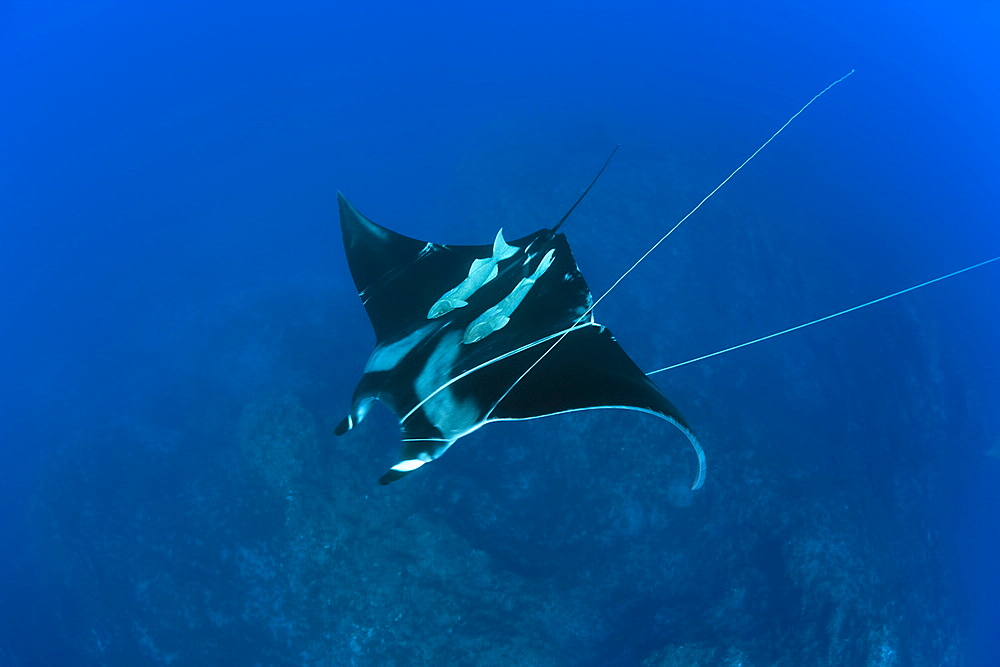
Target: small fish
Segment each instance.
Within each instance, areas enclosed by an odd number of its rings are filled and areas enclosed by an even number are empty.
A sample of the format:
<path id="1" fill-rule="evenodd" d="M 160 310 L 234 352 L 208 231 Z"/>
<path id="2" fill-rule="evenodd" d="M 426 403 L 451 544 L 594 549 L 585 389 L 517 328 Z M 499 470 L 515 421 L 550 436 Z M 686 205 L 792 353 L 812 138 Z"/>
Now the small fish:
<path id="1" fill-rule="evenodd" d="M 507 325 L 514 310 L 518 307 L 535 283 L 551 265 L 553 260 L 554 249 L 550 249 L 543 258 L 532 275 L 521 279 L 511 292 L 496 305 L 487 310 L 470 324 L 465 331 L 463 338 L 463 343 L 470 344 L 477 342 Z"/>
<path id="2" fill-rule="evenodd" d="M 500 229 L 494 241 L 491 257 L 475 259 L 469 269 L 468 276 L 457 286 L 447 292 L 433 304 L 427 315 L 427 319 L 436 319 L 454 310 L 468 305 L 468 299 L 487 283 L 495 279 L 499 273 L 498 263 L 513 256 L 517 252 L 517 248 L 507 244 L 503 237 L 503 230 Z"/>

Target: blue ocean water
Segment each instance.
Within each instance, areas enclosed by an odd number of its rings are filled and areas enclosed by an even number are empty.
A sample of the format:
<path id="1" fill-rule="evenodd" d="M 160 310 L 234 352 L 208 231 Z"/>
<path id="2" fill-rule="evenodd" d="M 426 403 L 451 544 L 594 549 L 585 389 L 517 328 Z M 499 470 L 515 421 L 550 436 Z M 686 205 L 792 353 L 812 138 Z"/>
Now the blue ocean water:
<path id="1" fill-rule="evenodd" d="M 705 443 L 709 469 L 704 489 L 689 493 L 694 461 L 683 438 L 656 420 L 632 413 L 586 413 L 487 426 L 428 467 L 387 488 L 374 482 L 397 457 L 397 423 L 384 408 L 344 439 L 333 437 L 374 340 L 344 259 L 336 213 L 337 189 L 373 220 L 417 239 L 487 244 L 501 226 L 510 239 L 556 223 L 615 145 L 622 144 L 606 173 L 564 227 L 584 276 L 599 294 L 815 94 L 853 68 L 856 73 L 815 102 L 608 297 L 596 312 L 642 368 L 653 370 L 826 315 L 1000 254 L 996 217 L 1000 138 L 1000 7 L 995 2 L 801 3 L 357 3 L 150 5 L 118 2 L 7 2 L 0 9 L 0 221 L 2 262 L 0 476 L 0 664 L 493 665 L 1000 665 L 1000 352 L 1000 266 L 995 264 L 812 328 L 654 376 Z"/>

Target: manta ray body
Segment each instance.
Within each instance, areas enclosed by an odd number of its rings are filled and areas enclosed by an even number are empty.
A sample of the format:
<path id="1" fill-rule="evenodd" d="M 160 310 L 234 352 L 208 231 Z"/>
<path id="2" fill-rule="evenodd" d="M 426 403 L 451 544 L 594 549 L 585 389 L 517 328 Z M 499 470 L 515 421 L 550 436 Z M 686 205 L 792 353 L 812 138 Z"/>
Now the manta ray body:
<path id="1" fill-rule="evenodd" d="M 492 421 L 523 420 L 587 409 L 616 408 L 648 412 L 673 424 L 687 436 L 697 455 L 698 467 L 693 489 L 701 488 L 705 478 L 705 455 L 691 428 L 648 376 L 763 342 L 834 319 L 1000 261 L 996 256 L 811 321 L 643 374 L 605 326 L 596 322 L 592 313 L 595 302 L 560 227 L 597 181 L 596 177 L 557 225 L 509 242 L 499 230 L 492 245 L 464 246 L 429 243 L 400 235 L 365 218 L 338 192 L 340 217 L 348 265 L 376 335 L 376 345 L 353 397 L 351 410 L 334 432 L 341 436 L 362 421 L 374 400 L 383 401 L 399 418 L 403 439 L 401 458 L 379 480 L 390 484 L 442 455 L 457 440 Z M 854 73 L 853 69 L 818 92 L 643 254 L 597 301 L 604 297 L 822 95 Z"/>
<path id="2" fill-rule="evenodd" d="M 625 352 L 608 329 L 593 319 L 593 298 L 559 224 L 508 242 L 500 229 L 492 245 L 443 245 L 409 238 L 370 221 L 338 193 L 343 240 L 349 267 L 377 340 L 354 395 L 350 411 L 334 432 L 341 436 L 361 422 L 375 399 L 386 404 L 399 419 L 402 433 L 401 458 L 378 480 L 383 484 L 394 482 L 442 455 L 454 442 L 490 422 L 529 419 L 586 409 L 619 408 L 651 413 L 673 424 L 686 435 L 698 455 L 698 470 L 693 488 L 700 488 L 705 478 L 705 457 L 697 439 L 682 415 Z"/>

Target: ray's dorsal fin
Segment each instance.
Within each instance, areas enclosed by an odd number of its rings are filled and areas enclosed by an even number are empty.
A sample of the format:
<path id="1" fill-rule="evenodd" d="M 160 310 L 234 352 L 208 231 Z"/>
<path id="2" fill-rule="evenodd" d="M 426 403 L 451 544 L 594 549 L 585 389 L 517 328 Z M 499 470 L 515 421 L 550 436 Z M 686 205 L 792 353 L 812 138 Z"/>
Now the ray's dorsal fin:
<path id="1" fill-rule="evenodd" d="M 551 231 L 555 233 L 580 203 L 589 192 L 603 173 L 614 155 L 620 146 L 619 143 L 613 150 L 593 180 L 576 201 L 558 222 L 552 227 Z"/>

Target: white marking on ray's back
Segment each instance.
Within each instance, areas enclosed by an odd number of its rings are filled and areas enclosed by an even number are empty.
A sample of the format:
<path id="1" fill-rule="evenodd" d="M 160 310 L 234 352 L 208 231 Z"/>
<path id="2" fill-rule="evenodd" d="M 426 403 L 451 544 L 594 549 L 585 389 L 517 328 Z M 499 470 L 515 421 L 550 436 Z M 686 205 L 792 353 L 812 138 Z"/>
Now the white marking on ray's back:
<path id="1" fill-rule="evenodd" d="M 454 366 L 461 349 L 458 343 L 459 332 L 452 331 L 442 336 L 415 381 L 414 388 L 417 396 L 421 399 L 417 406 L 407 414 L 408 418 L 417 408 L 422 407 L 430 423 L 438 429 L 446 440 L 453 441 L 479 419 L 479 411 L 473 400 L 460 400 L 449 387 L 451 383 L 450 373 Z"/>
<path id="2" fill-rule="evenodd" d="M 594 322 L 591 317 L 590 320 L 565 330 L 560 330 L 542 338 L 523 345 L 518 348 L 492 358 L 449 379 L 424 397 L 401 419 L 401 423 L 405 423 L 415 412 L 423 407 L 425 403 L 436 397 L 438 393 L 449 390 L 450 385 L 482 369 L 526 350 L 562 336 L 571 331 L 591 326 L 604 327 Z"/>
<path id="3" fill-rule="evenodd" d="M 430 324 L 417 330 L 397 341 L 376 347 L 369 358 L 364 370 L 366 373 L 371 372 L 388 371 L 394 369 L 402 359 L 406 357 L 419 343 L 426 339 L 432 330 L 437 329 L 436 325 Z"/>

